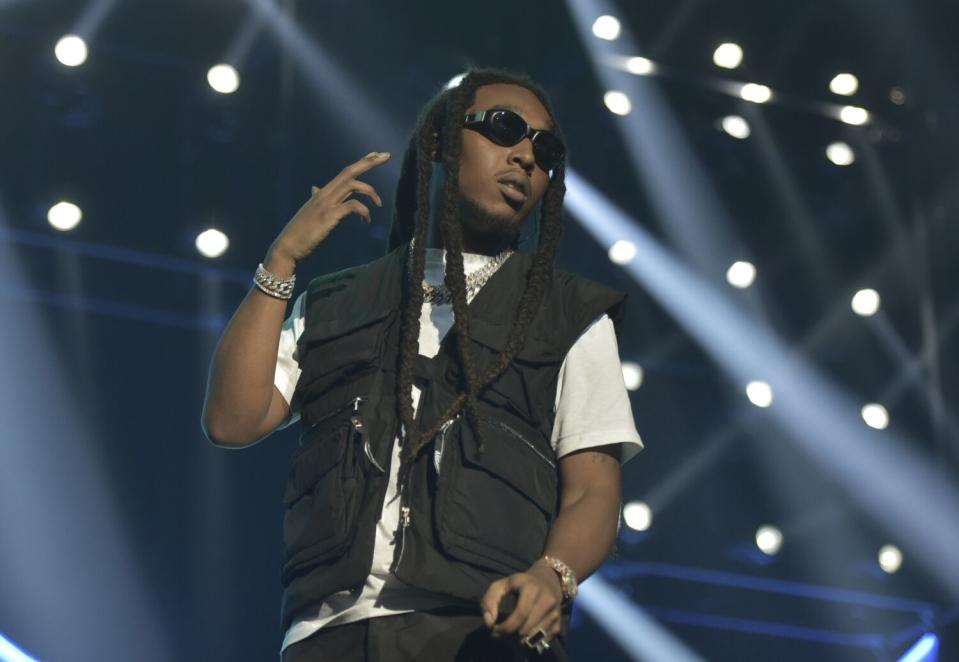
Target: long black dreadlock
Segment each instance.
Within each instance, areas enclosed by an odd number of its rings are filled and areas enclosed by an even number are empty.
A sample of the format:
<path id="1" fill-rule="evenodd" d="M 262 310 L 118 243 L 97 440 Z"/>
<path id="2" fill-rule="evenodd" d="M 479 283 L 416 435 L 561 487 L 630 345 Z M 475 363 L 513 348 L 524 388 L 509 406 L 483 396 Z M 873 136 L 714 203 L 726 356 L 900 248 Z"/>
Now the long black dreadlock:
<path id="1" fill-rule="evenodd" d="M 464 410 L 482 453 L 484 446 L 476 419 L 476 398 L 481 391 L 503 374 L 525 343 L 529 325 L 541 303 L 552 273 L 554 257 L 562 234 L 561 212 L 565 189 L 563 163 L 554 169 L 542 202 L 540 232 L 537 249 L 504 351 L 485 375 L 477 375 L 469 340 L 469 323 L 463 262 L 463 239 L 458 210 L 458 180 L 462 143 L 462 125 L 466 110 L 473 102 L 477 88 L 490 84 L 503 83 L 521 86 L 535 94 L 550 116 L 553 131 L 563 139 L 546 93 L 528 77 L 499 69 L 470 69 L 457 86 L 444 90 L 424 106 L 405 153 L 396 192 L 394 213 L 390 232 L 388 252 L 415 236 L 412 263 L 406 275 L 405 305 L 402 313 L 401 342 L 397 374 L 397 413 L 405 429 L 406 439 L 401 451 L 401 463 L 405 468 L 440 430 L 442 424 Z M 424 278 L 432 171 L 432 154 L 439 152 L 446 170 L 441 232 L 446 252 L 445 284 L 451 294 L 458 355 L 462 369 L 465 392 L 460 392 L 435 423 L 421 434 L 416 430 L 412 397 L 412 371 L 420 330 L 420 317 L 424 296 L 421 284 Z"/>

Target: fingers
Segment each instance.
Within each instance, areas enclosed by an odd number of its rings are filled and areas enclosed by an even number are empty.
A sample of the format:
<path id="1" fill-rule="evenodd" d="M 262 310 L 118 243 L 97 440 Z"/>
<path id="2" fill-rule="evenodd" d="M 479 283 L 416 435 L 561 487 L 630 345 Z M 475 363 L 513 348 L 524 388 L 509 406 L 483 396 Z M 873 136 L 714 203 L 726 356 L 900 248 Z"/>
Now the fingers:
<path id="1" fill-rule="evenodd" d="M 529 636 L 537 631 L 537 629 L 542 628 L 549 634 L 554 621 L 558 621 L 560 613 L 558 604 L 553 597 L 543 594 L 538 597 L 526 618 L 518 629 L 518 634 L 523 637 Z"/>
<path id="2" fill-rule="evenodd" d="M 362 217 L 366 224 L 371 224 L 371 219 L 370 210 L 358 200 L 350 199 L 343 203 L 342 208 L 347 210 L 349 212 L 355 213 Z"/>
<path id="3" fill-rule="evenodd" d="M 531 622 L 534 624 L 527 626 L 524 622 L 524 626 L 516 633 L 523 639 L 532 639 L 536 638 L 536 634 L 541 628 L 546 634 L 545 639 L 548 641 L 556 637 L 561 631 L 561 613 L 559 609 L 555 609 L 546 612 L 542 619 L 538 620 L 528 620 L 527 623 Z"/>
<path id="4" fill-rule="evenodd" d="M 536 583 L 514 575 L 509 578 L 508 589 L 519 589 L 519 596 L 515 610 L 504 622 L 494 627 L 492 633 L 496 636 L 514 633 L 523 625 L 533 610 L 538 600 L 547 596 Z M 541 607 L 537 607 L 541 617 L 545 611 Z"/>
<path id="5" fill-rule="evenodd" d="M 338 197 L 337 202 L 340 203 L 348 199 L 350 195 L 355 192 L 361 193 L 372 199 L 377 206 L 382 207 L 382 201 L 380 197 L 373 187 L 369 184 L 358 180 L 349 180 L 343 184 L 341 188 L 337 191 Z"/>
<path id="6" fill-rule="evenodd" d="M 496 581 L 491 584 L 481 602 L 481 607 L 483 611 L 484 622 L 488 627 L 492 627 L 498 616 L 498 610 L 500 602 L 509 589 L 508 582 L 505 578 Z"/>
<path id="7" fill-rule="evenodd" d="M 389 160 L 390 156 L 389 152 L 371 152 L 361 159 L 345 167 L 337 177 L 337 179 L 354 179 L 374 168 L 385 163 Z"/>

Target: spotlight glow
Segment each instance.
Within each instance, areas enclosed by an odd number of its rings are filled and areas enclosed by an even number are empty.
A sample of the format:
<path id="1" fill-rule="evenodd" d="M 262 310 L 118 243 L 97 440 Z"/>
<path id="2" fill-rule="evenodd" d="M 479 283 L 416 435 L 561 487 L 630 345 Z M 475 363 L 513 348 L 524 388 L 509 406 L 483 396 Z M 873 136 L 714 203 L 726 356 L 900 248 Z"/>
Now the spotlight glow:
<path id="1" fill-rule="evenodd" d="M 719 45 L 714 52 L 713 57 L 713 61 L 716 66 L 727 69 L 735 69 L 740 65 L 743 59 L 743 52 L 741 47 L 735 43 L 727 42 Z"/>
<path id="2" fill-rule="evenodd" d="M 761 408 L 766 408 L 770 407 L 774 399 L 773 392 L 771 386 L 765 381 L 751 381 L 746 387 L 746 393 L 747 397 L 752 404 Z"/>
<path id="3" fill-rule="evenodd" d="M 623 91 L 611 90 L 604 95 L 604 103 L 609 110 L 615 114 L 624 116 L 630 113 L 631 109 L 631 104 L 629 99 Z"/>
<path id="4" fill-rule="evenodd" d="M 846 142 L 834 142 L 827 146 L 826 151 L 827 158 L 834 164 L 838 166 L 848 166 L 855 162 L 855 155 L 851 147 Z"/>
<path id="5" fill-rule="evenodd" d="M 84 40 L 80 37 L 76 35 L 67 35 L 58 40 L 53 51 L 58 61 L 65 66 L 75 67 L 82 64 L 86 61 L 88 54 L 88 49 Z"/>
<path id="6" fill-rule="evenodd" d="M 890 544 L 882 547 L 878 553 L 878 562 L 880 566 L 886 573 L 893 574 L 899 570 L 903 561 L 903 555 L 899 548 Z"/>
<path id="7" fill-rule="evenodd" d="M 869 121 L 870 117 L 868 111 L 863 108 L 854 106 L 844 106 L 840 111 L 839 117 L 844 123 L 857 126 L 863 125 Z"/>
<path id="8" fill-rule="evenodd" d="M 21 650 L 10 640 L 0 634 L 0 661 L 7 662 L 37 662 L 36 658 L 30 656 Z"/>
<path id="9" fill-rule="evenodd" d="M 876 403 L 869 403 L 862 407 L 861 414 L 864 421 L 869 427 L 879 430 L 887 429 L 889 422 L 889 417 L 887 409 L 883 405 Z"/>
<path id="10" fill-rule="evenodd" d="M 754 265 L 747 261 L 737 261 L 732 264 L 727 271 L 726 277 L 729 284 L 736 288 L 743 289 L 750 287 L 754 282 L 756 275 L 756 269 Z"/>
<path id="11" fill-rule="evenodd" d="M 61 231 L 69 231 L 76 227 L 82 220 L 82 210 L 76 205 L 67 201 L 60 201 L 52 206 L 48 211 L 47 218 L 50 225 L 54 228 Z"/>
<path id="12" fill-rule="evenodd" d="M 759 528 L 755 535 L 756 546 L 765 554 L 769 556 L 773 556 L 779 552 L 782 546 L 783 538 L 781 531 L 773 526 L 767 525 Z"/>
<path id="13" fill-rule="evenodd" d="M 634 362 L 624 361 L 621 365 L 625 385 L 628 390 L 633 391 L 637 390 L 642 384 L 644 375 L 643 371 L 640 365 Z"/>
<path id="14" fill-rule="evenodd" d="M 627 71 L 636 75 L 648 75 L 654 72 L 655 66 L 653 62 L 647 58 L 636 56 L 628 59 L 626 65 Z"/>
<path id="15" fill-rule="evenodd" d="M 751 130 L 749 124 L 743 117 L 736 115 L 731 115 L 723 118 L 721 122 L 722 129 L 731 136 L 738 139 L 743 139 L 748 138 L 751 134 Z"/>
<path id="16" fill-rule="evenodd" d="M 651 509 L 645 502 L 639 501 L 632 501 L 624 505 L 623 510 L 623 518 L 626 524 L 632 529 L 638 531 L 645 531 L 649 529 L 652 522 L 652 513 Z"/>
<path id="17" fill-rule="evenodd" d="M 232 66 L 228 64 L 217 64 L 209 69 L 207 76 L 207 80 L 211 88 L 222 94 L 230 94 L 236 91 L 240 85 L 239 75 L 236 69 Z"/>
<path id="18" fill-rule="evenodd" d="M 634 243 L 626 240 L 619 240 L 612 245 L 608 251 L 609 259 L 614 263 L 620 265 L 628 264 L 636 255 L 636 247 Z"/>
<path id="19" fill-rule="evenodd" d="M 604 15 L 597 18 L 592 25 L 592 32 L 598 38 L 609 41 L 617 39 L 621 30 L 621 26 L 619 20 L 612 16 L 608 15 Z"/>
<path id="20" fill-rule="evenodd" d="M 462 81 L 466 75 L 465 73 L 461 73 L 452 77 L 445 85 L 445 89 L 451 89 L 457 87 Z"/>
<path id="21" fill-rule="evenodd" d="M 853 74 L 847 73 L 839 73 L 830 81 L 829 88 L 834 94 L 845 96 L 851 96 L 857 92 L 859 85 L 858 79 Z"/>
<path id="22" fill-rule="evenodd" d="M 198 251 L 207 258 L 216 258 L 223 254 L 229 246 L 229 241 L 227 236 L 222 231 L 211 228 L 200 233 L 196 238 L 195 244 Z"/>
<path id="23" fill-rule="evenodd" d="M 879 294 L 876 290 L 869 288 L 857 291 L 854 295 L 851 301 L 852 310 L 858 315 L 865 317 L 872 316 L 879 310 L 881 303 L 881 299 Z"/>
<path id="24" fill-rule="evenodd" d="M 740 90 L 740 95 L 742 99 L 755 103 L 766 103 L 771 99 L 772 95 L 771 89 L 764 85 L 752 83 L 745 83 Z"/>

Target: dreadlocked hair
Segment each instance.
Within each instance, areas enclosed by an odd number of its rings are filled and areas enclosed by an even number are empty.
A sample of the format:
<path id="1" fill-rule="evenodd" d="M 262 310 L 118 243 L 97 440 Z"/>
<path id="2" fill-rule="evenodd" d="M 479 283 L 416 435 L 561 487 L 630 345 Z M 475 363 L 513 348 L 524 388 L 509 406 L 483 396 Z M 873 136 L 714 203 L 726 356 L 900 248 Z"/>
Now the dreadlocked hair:
<path id="1" fill-rule="evenodd" d="M 441 431 L 442 425 L 463 411 L 476 439 L 478 452 L 482 453 L 485 446 L 477 421 L 476 402 L 479 393 L 502 375 L 525 344 L 529 326 L 542 301 L 552 274 L 554 258 L 562 233 L 562 207 L 565 190 L 563 163 L 553 170 L 542 204 L 538 244 L 504 349 L 485 374 L 478 375 L 469 340 L 469 322 L 463 261 L 463 238 L 458 205 L 458 181 L 462 143 L 462 124 L 466 110 L 473 102 L 478 87 L 498 83 L 518 85 L 534 93 L 550 116 L 554 133 L 563 138 L 545 92 L 528 77 L 497 69 L 471 69 L 457 86 L 445 90 L 432 99 L 423 109 L 404 156 L 397 188 L 388 251 L 415 237 L 412 259 L 408 263 L 401 327 L 401 342 L 397 372 L 397 414 L 404 427 L 406 440 L 401 449 L 401 467 L 408 469 L 416 455 Z M 462 371 L 457 395 L 438 419 L 421 433 L 417 430 L 412 399 L 412 372 L 418 345 L 421 309 L 424 301 L 423 282 L 430 210 L 430 191 L 434 153 L 440 153 L 446 170 L 440 232 L 446 251 L 445 284 L 451 294 L 457 355 Z"/>

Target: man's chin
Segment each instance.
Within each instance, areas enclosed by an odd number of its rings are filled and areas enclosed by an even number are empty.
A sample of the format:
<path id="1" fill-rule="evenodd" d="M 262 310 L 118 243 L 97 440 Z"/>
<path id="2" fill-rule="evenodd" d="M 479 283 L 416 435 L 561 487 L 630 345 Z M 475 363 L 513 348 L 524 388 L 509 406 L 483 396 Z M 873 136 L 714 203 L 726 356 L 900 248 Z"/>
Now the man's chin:
<path id="1" fill-rule="evenodd" d="M 511 213 L 499 213 L 493 212 L 464 197 L 460 202 L 460 218 L 463 225 L 471 234 L 487 243 L 495 243 L 507 245 L 514 245 L 518 240 L 520 233 L 520 225 L 515 220 L 515 215 Z"/>

